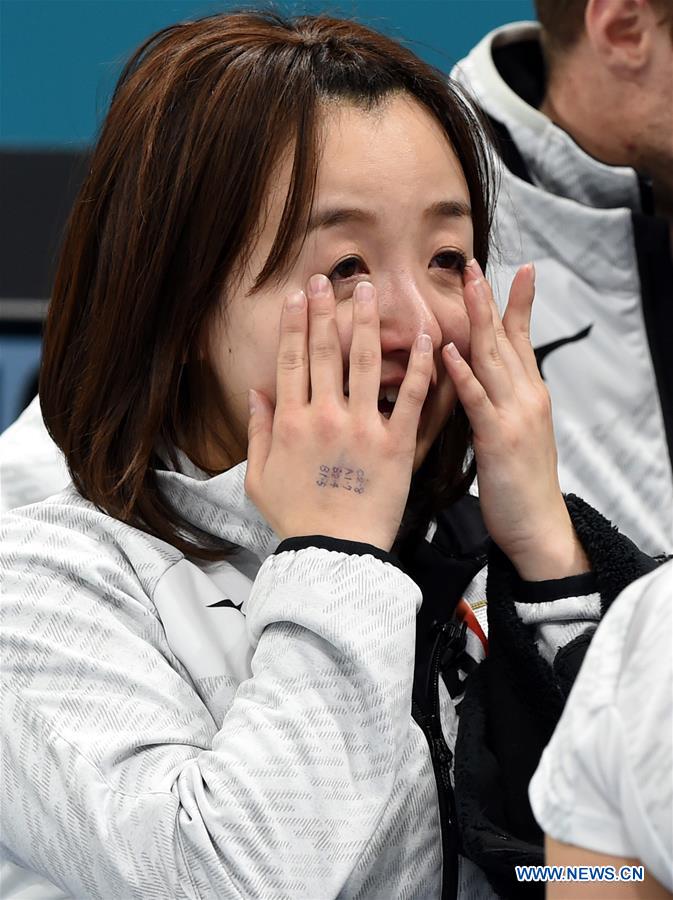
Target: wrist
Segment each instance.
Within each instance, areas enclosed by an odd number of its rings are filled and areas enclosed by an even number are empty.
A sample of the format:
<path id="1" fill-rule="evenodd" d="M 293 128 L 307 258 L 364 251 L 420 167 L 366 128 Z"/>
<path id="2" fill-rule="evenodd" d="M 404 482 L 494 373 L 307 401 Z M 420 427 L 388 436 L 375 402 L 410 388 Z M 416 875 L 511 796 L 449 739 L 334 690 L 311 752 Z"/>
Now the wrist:
<path id="1" fill-rule="evenodd" d="M 390 536 L 368 530 L 363 531 L 353 528 L 324 527 L 310 528 L 300 529 L 291 529 L 280 535 L 282 542 L 288 541 L 303 540 L 308 535 L 317 535 L 332 541 L 365 545 L 371 546 L 385 553 L 390 552 L 394 541 Z"/>
<path id="2" fill-rule="evenodd" d="M 521 550 L 520 552 L 509 554 L 510 559 L 521 579 L 529 582 L 554 580 L 583 574 L 592 570 L 589 561 L 571 523 L 570 518 L 564 508 L 567 521 L 562 528 L 552 529 L 540 534 L 534 545 Z"/>
<path id="3" fill-rule="evenodd" d="M 336 537 L 322 533 L 288 537 L 282 540 L 274 552 L 278 554 L 287 551 L 295 551 L 307 549 L 320 549 L 356 555 L 370 555 L 384 562 L 389 562 L 399 567 L 399 561 L 393 553 L 367 541 L 354 540 L 350 537 L 346 538 Z"/>

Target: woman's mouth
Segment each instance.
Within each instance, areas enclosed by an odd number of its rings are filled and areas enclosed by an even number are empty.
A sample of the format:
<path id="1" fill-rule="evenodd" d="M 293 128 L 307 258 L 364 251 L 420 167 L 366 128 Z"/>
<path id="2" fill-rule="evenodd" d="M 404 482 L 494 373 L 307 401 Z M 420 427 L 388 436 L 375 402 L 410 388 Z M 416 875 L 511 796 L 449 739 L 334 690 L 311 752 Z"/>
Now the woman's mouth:
<path id="1" fill-rule="evenodd" d="M 379 411 L 385 418 L 389 419 L 393 410 L 399 394 L 399 386 L 381 386 L 379 391 L 378 402 L 378 407 Z"/>
<path id="2" fill-rule="evenodd" d="M 380 385 L 377 402 L 378 412 L 388 420 L 391 416 L 399 395 L 400 385 Z M 433 386 L 430 385 L 426 399 L 423 406 L 423 412 L 425 409 Z M 347 398 L 349 395 L 349 387 L 347 382 L 344 386 L 344 393 Z"/>

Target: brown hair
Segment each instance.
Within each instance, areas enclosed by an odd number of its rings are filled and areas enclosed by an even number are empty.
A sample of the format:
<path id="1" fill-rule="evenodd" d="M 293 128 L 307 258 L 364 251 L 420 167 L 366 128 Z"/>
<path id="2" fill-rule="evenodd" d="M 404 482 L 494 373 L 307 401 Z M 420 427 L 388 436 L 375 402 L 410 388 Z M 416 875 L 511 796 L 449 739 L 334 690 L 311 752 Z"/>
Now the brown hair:
<path id="1" fill-rule="evenodd" d="M 191 362 L 206 325 L 226 301 L 226 284 L 250 251 L 265 204 L 269 174 L 285 149 L 294 146 L 292 178 L 278 235 L 254 288 L 281 276 L 295 257 L 306 231 L 319 159 L 320 101 L 338 98 L 370 109 L 392 92 L 408 92 L 436 117 L 462 164 L 471 199 L 476 257 L 486 266 L 491 215 L 489 160 L 479 121 L 456 87 L 397 42 L 351 21 L 309 16 L 288 20 L 274 14 L 241 12 L 210 17 L 162 29 L 138 49 L 123 70 L 84 182 L 69 221 L 46 325 L 40 387 L 43 416 L 51 435 L 63 451 L 79 493 L 111 515 L 155 535 L 193 556 L 212 559 L 225 557 L 229 549 L 188 524 L 163 498 L 156 480 L 156 446 L 165 447 L 174 466 L 181 435 L 206 435 L 198 373 Z M 458 409 L 413 479 L 410 508 L 419 508 L 425 517 L 465 491 L 474 473 L 464 470 L 470 430 L 464 412 Z M 183 446 L 197 465 L 199 453 Z"/>
<path id="2" fill-rule="evenodd" d="M 544 44 L 548 55 L 552 60 L 560 53 L 569 49 L 576 44 L 584 30 L 585 13 L 588 0 L 534 0 L 537 16 L 544 30 Z M 673 18 L 673 0 L 649 0 L 652 6 L 659 8 L 669 18 Z"/>

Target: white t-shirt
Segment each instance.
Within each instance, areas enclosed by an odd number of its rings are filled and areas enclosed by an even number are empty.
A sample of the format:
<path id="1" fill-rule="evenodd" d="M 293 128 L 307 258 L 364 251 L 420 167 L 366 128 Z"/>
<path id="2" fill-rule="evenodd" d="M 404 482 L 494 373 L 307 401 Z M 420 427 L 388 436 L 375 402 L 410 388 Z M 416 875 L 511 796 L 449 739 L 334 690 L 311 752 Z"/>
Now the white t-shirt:
<path id="1" fill-rule="evenodd" d="M 619 596 L 596 632 L 561 719 L 530 784 L 529 795 L 534 815 L 545 832 L 561 842 L 616 856 L 635 857 L 670 891 L 673 887 L 673 560 L 631 585 Z"/>

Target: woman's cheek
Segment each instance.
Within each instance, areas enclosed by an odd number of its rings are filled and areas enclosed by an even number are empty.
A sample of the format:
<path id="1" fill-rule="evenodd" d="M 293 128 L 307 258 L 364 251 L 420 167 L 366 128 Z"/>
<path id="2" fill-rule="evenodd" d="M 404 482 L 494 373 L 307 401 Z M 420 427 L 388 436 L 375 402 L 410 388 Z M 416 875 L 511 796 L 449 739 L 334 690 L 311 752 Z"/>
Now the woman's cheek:
<path id="1" fill-rule="evenodd" d="M 453 303 L 445 309 L 439 318 L 439 322 L 442 333 L 442 345 L 452 342 L 456 345 L 463 358 L 469 358 L 470 340 L 470 323 L 466 308 L 462 302 L 462 293 L 459 302 Z"/>

